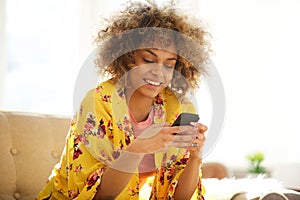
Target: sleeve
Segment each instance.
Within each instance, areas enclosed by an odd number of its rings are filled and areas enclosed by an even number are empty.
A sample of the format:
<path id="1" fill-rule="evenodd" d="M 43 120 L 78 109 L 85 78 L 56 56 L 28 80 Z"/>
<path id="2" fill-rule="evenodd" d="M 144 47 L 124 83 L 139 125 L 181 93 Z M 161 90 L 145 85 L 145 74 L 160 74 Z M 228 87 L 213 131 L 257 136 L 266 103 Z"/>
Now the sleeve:
<path id="1" fill-rule="evenodd" d="M 151 194 L 151 199 L 174 199 L 174 193 L 178 183 L 180 177 L 186 166 L 189 156 L 189 152 L 185 149 L 174 148 L 170 148 L 164 155 L 160 157 L 162 164 L 158 171 L 157 175 L 155 177 L 153 184 L 153 188 Z M 180 101 L 180 106 L 177 105 L 175 100 L 169 97 L 168 99 L 170 103 L 165 107 L 172 112 L 167 115 L 168 116 L 167 120 L 171 123 L 176 119 L 176 116 L 183 112 L 198 113 L 195 107 L 189 100 L 185 98 Z M 197 187 L 191 199 L 200 199 L 200 200 L 204 199 L 203 195 L 205 192 L 205 190 L 201 183 L 202 173 L 200 168 L 200 174 L 198 178 L 198 182 Z M 178 111 L 178 107 L 180 108 Z"/>
<path id="2" fill-rule="evenodd" d="M 55 167 L 49 180 L 45 187 L 39 194 L 38 199 L 93 199 L 101 180 L 104 170 L 111 164 L 114 159 L 114 145 L 110 137 L 112 133 L 112 129 L 110 125 L 111 119 L 108 103 L 105 99 L 105 102 L 98 98 L 96 90 L 94 90 L 89 92 L 82 102 L 79 110 L 72 121 L 67 139 L 66 145 L 59 165 Z"/>
<path id="3" fill-rule="evenodd" d="M 178 183 L 180 176 L 185 168 L 186 165 L 188 160 L 188 151 L 185 151 L 185 153 L 176 159 L 177 156 L 173 155 L 174 161 L 172 162 L 167 163 L 166 166 L 160 168 L 154 180 L 153 187 L 151 195 L 152 198 L 157 197 L 157 199 L 173 199 L 176 187 Z M 199 175 L 197 187 L 191 199 L 203 200 L 204 199 L 203 194 L 205 193 L 204 186 L 203 188 L 201 181 L 202 173 L 200 170 L 200 175 Z"/>

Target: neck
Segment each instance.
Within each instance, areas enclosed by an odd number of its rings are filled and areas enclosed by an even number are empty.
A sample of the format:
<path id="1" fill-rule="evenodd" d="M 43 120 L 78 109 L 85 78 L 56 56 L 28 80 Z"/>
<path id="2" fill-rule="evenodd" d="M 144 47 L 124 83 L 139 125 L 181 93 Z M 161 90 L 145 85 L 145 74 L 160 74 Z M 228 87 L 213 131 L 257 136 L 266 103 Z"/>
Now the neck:
<path id="1" fill-rule="evenodd" d="M 136 121 L 139 122 L 146 120 L 148 116 L 150 111 L 153 104 L 153 98 L 147 97 L 142 96 L 137 93 L 133 93 L 132 95 L 127 95 L 129 96 L 128 99 L 126 94 L 126 98 L 127 102 L 129 108 L 131 112 L 135 118 Z M 129 98 L 130 96 L 130 100 Z"/>

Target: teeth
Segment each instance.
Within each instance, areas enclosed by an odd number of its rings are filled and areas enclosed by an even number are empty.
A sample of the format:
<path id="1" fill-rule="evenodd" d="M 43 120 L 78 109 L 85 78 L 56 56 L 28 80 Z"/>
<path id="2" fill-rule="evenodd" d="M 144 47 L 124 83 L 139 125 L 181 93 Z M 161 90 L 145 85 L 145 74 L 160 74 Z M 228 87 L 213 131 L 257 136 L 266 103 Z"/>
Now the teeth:
<path id="1" fill-rule="evenodd" d="M 162 83 L 153 81 L 146 79 L 145 78 L 145 82 L 146 82 L 150 84 L 156 86 L 158 86 Z"/>

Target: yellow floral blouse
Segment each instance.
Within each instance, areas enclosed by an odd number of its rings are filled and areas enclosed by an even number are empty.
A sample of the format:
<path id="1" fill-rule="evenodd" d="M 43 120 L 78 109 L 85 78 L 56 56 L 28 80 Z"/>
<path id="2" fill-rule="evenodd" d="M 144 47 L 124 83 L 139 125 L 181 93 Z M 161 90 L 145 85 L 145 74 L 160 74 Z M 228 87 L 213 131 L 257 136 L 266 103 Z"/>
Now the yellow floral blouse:
<path id="1" fill-rule="evenodd" d="M 110 166 L 119 156 L 126 147 L 135 139 L 134 136 L 129 116 L 123 89 L 118 87 L 109 80 L 100 84 L 94 89 L 88 92 L 82 102 L 79 110 L 74 117 L 71 123 L 66 143 L 61 159 L 60 163 L 55 166 L 45 186 L 38 195 L 36 199 L 77 199 L 81 200 L 93 199 L 101 180 L 102 175 L 106 168 Z M 180 176 L 184 169 L 187 162 L 189 153 L 185 149 L 172 147 L 165 151 L 155 153 L 156 174 L 151 184 L 152 188 L 150 199 L 173 199 L 173 195 Z M 194 107 L 189 101 L 185 100 L 180 101 L 168 90 L 166 89 L 156 97 L 154 104 L 154 123 L 168 122 L 172 123 L 181 112 L 194 112 Z M 139 195 L 139 173 L 134 173 L 128 184 L 117 198 L 121 200 L 130 199 L 143 199 L 142 195 Z M 193 196 L 193 199 L 203 199 L 201 181 L 201 177 L 199 177 L 198 186 Z"/>

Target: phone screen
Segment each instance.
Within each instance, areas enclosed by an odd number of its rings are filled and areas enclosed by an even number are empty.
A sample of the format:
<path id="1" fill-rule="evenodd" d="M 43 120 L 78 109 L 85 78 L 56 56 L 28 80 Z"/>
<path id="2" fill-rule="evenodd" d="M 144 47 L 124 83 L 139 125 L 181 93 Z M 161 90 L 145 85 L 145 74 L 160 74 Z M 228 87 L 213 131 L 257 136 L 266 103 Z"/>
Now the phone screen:
<path id="1" fill-rule="evenodd" d="M 177 118 L 172 125 L 173 126 L 192 125 L 191 124 L 191 122 L 198 122 L 199 120 L 200 119 L 198 114 L 190 113 L 181 113 Z"/>

